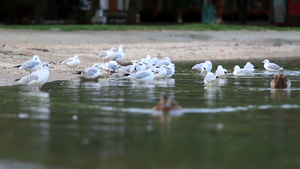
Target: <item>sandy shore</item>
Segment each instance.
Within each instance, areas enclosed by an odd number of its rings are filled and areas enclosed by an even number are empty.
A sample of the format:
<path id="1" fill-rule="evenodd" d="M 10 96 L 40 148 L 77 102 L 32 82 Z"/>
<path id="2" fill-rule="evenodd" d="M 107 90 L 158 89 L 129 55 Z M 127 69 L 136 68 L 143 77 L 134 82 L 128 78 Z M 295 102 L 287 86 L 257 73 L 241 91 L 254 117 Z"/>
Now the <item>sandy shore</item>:
<path id="1" fill-rule="evenodd" d="M 170 57 L 174 62 L 187 61 L 192 61 L 197 62 L 206 60 L 235 59 L 250 59 L 262 58 L 285 57 L 295 57 L 300 56 L 300 32 L 290 31 L 286 32 L 270 31 L 87 31 L 65 32 L 57 30 L 46 31 L 24 30 L 0 29 L 0 86 L 15 85 L 14 80 L 29 73 L 12 67 L 32 58 L 34 54 L 39 55 L 42 61 L 52 61 L 57 62 L 78 54 L 82 63 L 76 70 L 83 70 L 87 67 L 91 66 L 95 63 L 103 63 L 103 60 L 95 55 L 112 47 L 117 47 L 121 44 L 124 44 L 126 48 L 126 57 L 125 62 L 129 62 L 134 59 L 140 59 L 148 54 L 162 58 L 166 56 Z M 58 80 L 66 80 L 78 76 L 69 73 L 69 69 L 64 65 L 54 64 L 55 69 L 51 71 L 51 75 L 49 81 Z"/>

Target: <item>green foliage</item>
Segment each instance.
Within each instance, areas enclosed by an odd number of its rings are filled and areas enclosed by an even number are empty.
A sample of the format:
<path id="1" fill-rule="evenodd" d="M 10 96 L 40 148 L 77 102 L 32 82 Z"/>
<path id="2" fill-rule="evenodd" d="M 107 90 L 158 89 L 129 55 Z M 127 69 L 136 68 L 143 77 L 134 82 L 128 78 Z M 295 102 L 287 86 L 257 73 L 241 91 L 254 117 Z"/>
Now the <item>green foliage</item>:
<path id="1" fill-rule="evenodd" d="M 19 29 L 24 29 L 43 30 L 47 31 L 48 30 L 56 30 L 56 29 L 64 31 L 68 31 L 89 30 L 100 31 L 107 30 L 116 31 L 116 30 L 120 31 L 133 30 L 141 30 L 145 31 L 150 30 L 189 30 L 202 31 L 206 30 L 223 31 L 242 30 L 261 31 L 267 30 L 286 31 L 300 31 L 300 28 L 296 27 L 277 27 L 273 26 L 265 27 L 258 26 L 236 25 L 227 25 L 223 24 L 219 25 L 215 24 L 209 24 L 193 23 L 193 24 L 171 25 L 0 25 L 0 28 Z"/>

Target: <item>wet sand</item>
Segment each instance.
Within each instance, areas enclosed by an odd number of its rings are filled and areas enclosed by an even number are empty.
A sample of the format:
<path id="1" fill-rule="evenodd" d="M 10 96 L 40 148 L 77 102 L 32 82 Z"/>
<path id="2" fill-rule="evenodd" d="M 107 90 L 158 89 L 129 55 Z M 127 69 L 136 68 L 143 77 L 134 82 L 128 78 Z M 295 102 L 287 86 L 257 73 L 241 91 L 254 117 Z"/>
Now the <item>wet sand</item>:
<path id="1" fill-rule="evenodd" d="M 250 60 L 259 58 L 263 59 L 267 58 L 271 60 L 276 57 L 296 57 L 300 56 L 300 32 L 292 31 L 194 31 L 86 31 L 64 32 L 57 30 L 46 31 L 26 30 L 0 29 L 0 86 L 5 86 L 17 84 L 14 80 L 28 74 L 29 73 L 12 67 L 22 63 L 29 59 L 34 55 L 39 55 L 42 61 L 53 61 L 55 69 L 51 71 L 51 75 L 49 81 L 58 80 L 66 80 L 77 77 L 79 75 L 72 74 L 70 69 L 63 65 L 57 63 L 75 55 L 79 56 L 82 63 L 75 70 L 83 70 L 87 67 L 91 66 L 95 63 L 103 63 L 104 61 L 96 55 L 113 47 L 117 47 L 122 44 L 126 47 L 125 51 L 126 55 L 124 65 L 135 59 L 140 59 L 148 54 L 161 58 L 168 56 L 175 62 L 187 61 L 196 63 L 206 60 L 220 60 L 229 59 L 233 60 L 244 59 Z"/>

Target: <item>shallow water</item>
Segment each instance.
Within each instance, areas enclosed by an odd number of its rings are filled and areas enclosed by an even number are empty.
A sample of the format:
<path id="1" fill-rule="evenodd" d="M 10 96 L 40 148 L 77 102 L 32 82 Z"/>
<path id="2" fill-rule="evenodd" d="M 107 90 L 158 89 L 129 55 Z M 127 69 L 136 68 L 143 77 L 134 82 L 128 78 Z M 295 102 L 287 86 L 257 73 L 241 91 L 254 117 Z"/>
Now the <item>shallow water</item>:
<path id="1" fill-rule="evenodd" d="M 58 81 L 46 83 L 39 93 L 31 91 L 30 87 L 24 86 L 0 87 L 1 96 L 0 101 L 1 110 L 0 115 L 0 168 L 126 168 L 130 169 L 135 168 L 215 168 L 296 168 L 300 166 L 299 126 L 300 114 L 300 102 L 299 59 L 282 59 L 270 60 L 279 63 L 288 69 L 284 72 L 292 82 L 292 88 L 284 90 L 274 90 L 269 87 L 269 83 L 274 73 L 264 72 L 261 60 L 250 61 L 259 67 L 254 75 L 237 77 L 231 74 L 217 87 L 205 87 L 203 81 L 204 77 L 190 67 L 193 63 L 176 63 L 176 74 L 170 79 L 156 81 L 149 84 L 139 84 L 124 78 L 101 78 L 96 82 L 91 82 L 83 78 L 78 78 L 68 81 Z M 152 108 L 163 93 L 168 93 L 176 99 L 182 106 L 183 110 L 164 115 L 160 112 L 153 112 Z M 221 64 L 231 71 L 235 64 L 244 65 L 247 61 L 240 60 L 236 61 L 213 61 L 215 71 L 216 65 Z"/>

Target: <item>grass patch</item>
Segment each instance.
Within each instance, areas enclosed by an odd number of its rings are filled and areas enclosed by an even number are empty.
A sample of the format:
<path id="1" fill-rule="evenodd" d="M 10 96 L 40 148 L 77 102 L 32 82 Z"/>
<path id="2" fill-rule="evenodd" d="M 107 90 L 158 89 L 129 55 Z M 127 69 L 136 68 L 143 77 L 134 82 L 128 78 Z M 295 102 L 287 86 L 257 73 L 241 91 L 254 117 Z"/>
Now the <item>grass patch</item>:
<path id="1" fill-rule="evenodd" d="M 0 28 L 19 29 L 45 30 L 46 31 L 50 30 L 57 29 L 64 31 L 75 31 L 84 30 L 103 31 L 107 30 L 114 31 L 140 30 L 144 31 L 151 30 L 159 30 L 157 31 L 166 30 L 187 30 L 202 31 L 206 30 L 221 31 L 242 30 L 261 31 L 267 30 L 288 31 L 300 31 L 300 28 L 296 27 L 286 27 L 264 26 L 266 27 L 258 26 L 236 25 L 228 25 L 220 24 L 222 25 L 211 24 L 207 24 L 196 23 L 192 24 L 172 25 L 0 25 Z"/>

